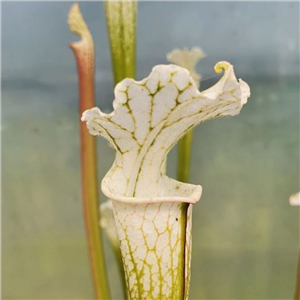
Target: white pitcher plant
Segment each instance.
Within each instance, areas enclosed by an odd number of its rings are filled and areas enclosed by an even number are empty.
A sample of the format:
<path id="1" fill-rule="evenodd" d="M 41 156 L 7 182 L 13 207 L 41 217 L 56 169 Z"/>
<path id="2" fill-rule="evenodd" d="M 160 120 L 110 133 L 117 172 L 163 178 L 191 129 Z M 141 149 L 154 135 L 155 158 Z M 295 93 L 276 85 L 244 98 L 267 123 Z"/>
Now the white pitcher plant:
<path id="1" fill-rule="evenodd" d="M 217 84 L 205 91 L 199 92 L 188 70 L 174 65 L 159 65 L 154 67 L 149 77 L 141 81 L 126 79 L 120 82 L 115 89 L 114 112 L 105 115 L 98 107 L 83 112 L 82 121 L 86 122 L 90 134 L 105 137 L 116 152 L 116 157 L 112 167 L 104 178 L 101 187 L 105 196 L 113 202 L 114 214 L 126 276 L 128 299 L 187 299 L 189 287 L 191 248 L 191 219 L 192 205 L 200 201 L 202 186 L 182 183 L 168 177 L 163 167 L 167 154 L 177 141 L 189 130 L 201 122 L 221 116 L 233 116 L 238 114 L 250 95 L 249 87 L 244 81 L 236 79 L 232 66 L 227 62 L 220 62 L 214 67 L 217 74 L 224 70 L 224 75 Z"/>
<path id="2" fill-rule="evenodd" d="M 102 181 L 101 187 L 104 194 L 112 203 L 115 223 L 124 266 L 127 291 L 127 299 L 133 300 L 148 299 L 181 300 L 188 299 L 191 257 L 191 226 L 192 208 L 200 199 L 203 188 L 199 185 L 194 185 L 177 181 L 166 175 L 165 161 L 168 153 L 177 141 L 195 126 L 204 121 L 223 116 L 233 116 L 238 115 L 250 95 L 249 85 L 240 79 L 236 80 L 232 64 L 224 61 L 216 64 L 215 70 L 218 74 L 224 71 L 222 78 L 212 87 L 202 92 L 198 90 L 199 75 L 194 71 L 195 61 L 191 65 L 191 72 L 185 68 L 172 64 L 155 66 L 148 77 L 140 81 L 126 78 L 115 86 L 115 97 L 112 113 L 106 114 L 96 107 L 84 111 L 81 120 L 85 122 L 91 135 L 104 137 L 116 152 L 116 158 L 112 166 Z M 85 90 L 92 92 L 93 86 L 86 85 L 93 79 L 93 41 L 77 5 L 71 9 L 69 16 L 69 25 L 72 31 L 82 37 L 77 44 L 72 46 L 78 63 L 81 99 L 84 100 Z M 126 20 L 122 7 L 126 2 L 117 1 L 111 7 L 108 1 L 106 5 L 108 15 L 112 8 L 118 8 L 120 13 L 112 12 L 109 19 L 109 28 L 119 37 L 120 31 L 113 23 L 115 19 Z M 198 49 L 195 56 L 200 58 Z M 85 64 L 92 67 L 86 68 Z"/>

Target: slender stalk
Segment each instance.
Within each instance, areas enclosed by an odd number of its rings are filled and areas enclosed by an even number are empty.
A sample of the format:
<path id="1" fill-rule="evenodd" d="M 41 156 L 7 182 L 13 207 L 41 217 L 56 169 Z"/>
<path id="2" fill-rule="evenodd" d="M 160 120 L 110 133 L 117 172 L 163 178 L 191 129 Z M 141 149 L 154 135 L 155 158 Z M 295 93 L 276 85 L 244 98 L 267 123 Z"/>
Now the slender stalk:
<path id="1" fill-rule="evenodd" d="M 125 299 L 127 299 L 125 275 L 125 272 L 123 264 L 122 256 L 120 247 L 112 249 L 114 250 L 114 251 L 117 262 L 118 268 L 120 273 L 121 283 L 122 288 Z"/>
<path id="2" fill-rule="evenodd" d="M 186 133 L 186 135 L 179 141 L 178 145 L 177 166 L 177 179 L 182 182 L 189 182 L 190 168 L 191 154 L 192 148 L 193 130 L 191 130 Z"/>
<path id="3" fill-rule="evenodd" d="M 191 155 L 193 135 L 193 130 L 191 130 L 186 133 L 186 135 L 179 141 L 178 145 L 177 166 L 177 179 L 182 182 L 187 182 L 189 181 L 190 173 L 190 167 Z M 185 220 L 187 217 L 187 213 L 189 204 L 183 203 L 182 206 L 181 218 Z M 185 264 L 189 264 L 191 259 L 190 254 L 190 250 L 185 256 L 186 261 Z M 189 287 L 189 280 L 184 281 L 187 285 L 185 288 L 185 294 L 188 295 Z"/>
<path id="4" fill-rule="evenodd" d="M 106 20 L 109 37 L 112 59 L 115 85 L 116 84 L 125 78 L 135 78 L 136 30 L 136 23 L 137 1 L 104 1 L 105 8 Z"/>
<path id="5" fill-rule="evenodd" d="M 298 261 L 297 274 L 296 281 L 296 285 L 294 297 L 295 300 L 300 300 L 300 250 L 299 248 Z"/>
<path id="6" fill-rule="evenodd" d="M 84 216 L 89 257 L 95 296 L 96 299 L 110 299 L 104 256 L 101 237 L 101 230 L 99 226 L 99 203 L 98 198 L 96 160 L 96 149 L 95 138 L 89 134 L 84 123 L 80 122 L 81 167 L 82 177 L 82 196 L 84 212 Z M 94 105 L 94 45 L 92 37 L 86 24 L 80 12 L 78 4 L 74 4 L 70 10 L 68 18 L 68 23 L 71 31 L 81 37 L 80 41 L 75 43 L 71 43 L 70 46 L 75 55 L 77 65 L 79 81 L 79 92 L 80 100 L 79 111 L 80 117 L 84 111 L 93 107 Z"/>
<path id="7" fill-rule="evenodd" d="M 123 294 L 124 298 L 126 294 L 126 289 L 125 276 L 121 253 L 119 240 L 118 238 L 117 231 L 114 219 L 113 208 L 112 201 L 108 200 L 103 202 L 100 206 L 100 210 L 101 218 L 99 224 L 106 234 L 107 237 L 109 241 L 114 254 L 117 261 L 117 266 L 119 270 L 121 276 L 120 280 L 121 278 L 122 291 L 124 291 L 124 296 Z"/>

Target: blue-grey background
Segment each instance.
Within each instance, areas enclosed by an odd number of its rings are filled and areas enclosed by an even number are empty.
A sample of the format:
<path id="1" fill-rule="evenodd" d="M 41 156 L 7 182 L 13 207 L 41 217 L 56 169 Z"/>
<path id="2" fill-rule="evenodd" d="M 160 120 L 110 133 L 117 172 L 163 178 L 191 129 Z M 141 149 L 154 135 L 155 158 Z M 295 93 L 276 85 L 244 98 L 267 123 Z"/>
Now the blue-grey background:
<path id="1" fill-rule="evenodd" d="M 154 65 L 166 62 L 166 53 L 177 47 L 201 46 L 208 56 L 197 66 L 204 79 L 202 87 L 211 86 L 219 77 L 204 80 L 214 75 L 213 66 L 218 60 L 227 60 L 234 65 L 237 76 L 242 78 L 251 85 L 252 97 L 239 116 L 205 123 L 195 130 L 191 172 L 191 182 L 201 184 L 204 190 L 202 200 L 194 207 L 192 277 L 190 299 L 291 299 L 294 290 L 299 236 L 299 209 L 288 205 L 288 197 L 299 190 L 299 3 L 291 2 L 141 2 L 138 7 L 137 52 L 137 78 L 141 79 L 149 74 Z M 67 43 L 78 39 L 69 32 L 66 22 L 71 2 L 7 2 L 2 2 L 2 212 L 2 299 L 92 299 L 93 295 L 89 271 L 82 214 L 80 189 L 77 78 L 74 57 Z M 113 87 L 109 49 L 102 2 L 83 2 L 81 6 L 83 14 L 94 36 L 96 48 L 96 63 L 97 105 L 105 111 L 111 110 Z M 121 299 L 118 272 L 110 246 L 105 238 L 106 255 L 113 299 Z M 99 156 L 100 178 L 106 173 L 115 155 L 103 140 L 99 140 Z M 169 174 L 175 176 L 176 151 L 175 147 L 169 157 Z"/>

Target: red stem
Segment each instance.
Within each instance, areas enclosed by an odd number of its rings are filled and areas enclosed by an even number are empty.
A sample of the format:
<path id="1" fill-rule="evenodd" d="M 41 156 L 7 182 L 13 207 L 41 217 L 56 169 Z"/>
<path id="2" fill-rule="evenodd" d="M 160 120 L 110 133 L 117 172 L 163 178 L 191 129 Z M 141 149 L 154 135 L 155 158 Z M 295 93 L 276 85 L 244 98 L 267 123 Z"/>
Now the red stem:
<path id="1" fill-rule="evenodd" d="M 88 251 L 94 289 L 96 299 L 110 299 L 108 285 L 106 275 L 106 270 L 99 223 L 99 206 L 97 182 L 97 172 L 96 147 L 95 138 L 89 134 L 85 123 L 80 121 L 80 136 L 81 160 L 82 202 L 83 200 L 84 217 L 88 247 Z M 74 53 L 76 59 L 79 85 L 79 115 L 81 116 L 84 111 L 95 106 L 94 99 L 94 45 L 92 37 L 80 13 L 78 4 L 74 4 L 71 9 L 69 15 L 69 25 L 71 30 L 82 38 L 79 42 L 71 43 L 70 46 Z"/>

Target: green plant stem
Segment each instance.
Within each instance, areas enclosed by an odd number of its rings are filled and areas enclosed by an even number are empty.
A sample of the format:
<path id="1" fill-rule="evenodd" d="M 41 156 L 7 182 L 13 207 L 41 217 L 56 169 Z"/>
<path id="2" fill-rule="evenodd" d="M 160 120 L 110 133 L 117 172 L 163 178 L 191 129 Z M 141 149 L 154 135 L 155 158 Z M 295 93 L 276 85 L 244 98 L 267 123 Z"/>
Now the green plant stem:
<path id="1" fill-rule="evenodd" d="M 80 139 L 81 161 L 82 200 L 84 212 L 84 219 L 86 231 L 86 235 L 88 246 L 88 251 L 95 297 L 97 299 L 110 299 L 106 269 L 102 241 L 101 229 L 99 225 L 99 208 L 98 189 L 96 151 L 95 137 L 90 135 L 84 123 L 80 121 Z M 74 53 L 77 65 L 79 86 L 79 115 L 81 116 L 84 111 L 95 106 L 94 99 L 94 45 L 92 37 L 87 26 L 84 21 L 80 12 L 78 4 L 74 4 L 70 10 L 69 14 L 68 23 L 71 31 L 80 36 L 81 40 L 75 43 L 71 43 L 70 46 Z"/>
<path id="2" fill-rule="evenodd" d="M 191 130 L 187 132 L 187 134 L 179 141 L 178 145 L 177 166 L 177 179 L 182 182 L 189 182 L 190 170 L 191 152 L 192 148 L 193 130 Z"/>
<path id="3" fill-rule="evenodd" d="M 300 250 L 299 248 L 298 257 L 298 265 L 297 269 L 296 284 L 295 292 L 294 297 L 295 300 L 300 300 Z"/>
<path id="4" fill-rule="evenodd" d="M 113 69 L 115 85 L 116 84 L 125 78 L 135 78 L 136 35 L 136 23 L 137 1 L 105 1 L 104 3 L 105 7 L 106 21 L 109 37 Z"/>
<path id="5" fill-rule="evenodd" d="M 127 298 L 126 287 L 125 272 L 122 259 L 121 251 L 120 247 L 116 248 L 117 247 L 113 247 L 115 255 L 117 261 L 118 267 L 120 274 L 122 289 L 124 292 L 124 296 L 126 300 Z"/>
<path id="6" fill-rule="evenodd" d="M 179 142 L 178 146 L 177 165 L 177 179 L 182 182 L 189 182 L 190 170 L 191 152 L 192 148 L 193 130 L 189 130 L 186 134 Z M 182 204 L 183 207 L 182 212 L 182 219 L 186 219 L 187 218 L 187 214 L 188 204 L 183 203 L 185 204 Z M 184 293 L 187 294 L 189 289 L 188 287 L 189 286 L 185 287 Z M 185 283 L 189 284 L 189 280 Z"/>

